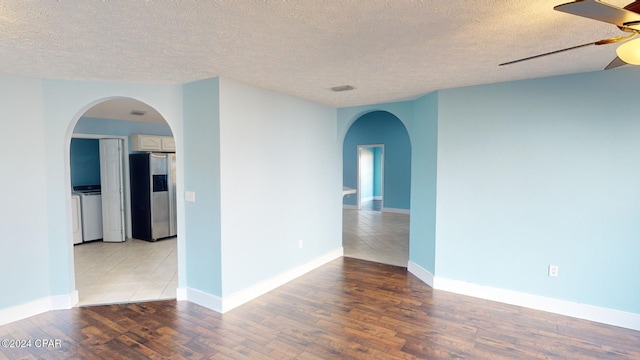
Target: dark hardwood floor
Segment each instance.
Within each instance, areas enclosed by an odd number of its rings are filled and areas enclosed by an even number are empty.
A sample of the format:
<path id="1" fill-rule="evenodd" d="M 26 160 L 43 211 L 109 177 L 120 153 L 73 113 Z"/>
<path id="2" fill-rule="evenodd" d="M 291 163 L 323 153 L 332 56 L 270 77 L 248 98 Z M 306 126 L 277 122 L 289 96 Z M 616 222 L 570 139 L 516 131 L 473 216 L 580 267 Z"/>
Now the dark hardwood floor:
<path id="1" fill-rule="evenodd" d="M 430 289 L 403 268 L 342 257 L 242 306 L 222 315 L 189 302 L 164 301 L 84 307 L 46 313 L 0 327 L 0 359 L 449 359 L 640 359 L 640 332 L 610 326 Z M 12 339 L 22 341 L 23 348 L 9 348 Z"/>

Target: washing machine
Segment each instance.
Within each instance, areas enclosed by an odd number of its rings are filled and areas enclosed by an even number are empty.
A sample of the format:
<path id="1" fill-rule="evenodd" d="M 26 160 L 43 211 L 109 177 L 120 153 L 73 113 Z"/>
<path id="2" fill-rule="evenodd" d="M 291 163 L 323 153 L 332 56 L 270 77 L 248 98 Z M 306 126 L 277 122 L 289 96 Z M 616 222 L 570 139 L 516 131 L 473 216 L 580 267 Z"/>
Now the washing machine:
<path id="1" fill-rule="evenodd" d="M 78 195 L 80 199 L 80 210 L 82 222 L 82 242 L 87 242 L 91 241 L 102 240 L 103 236 L 102 209 L 101 186 L 99 185 L 81 185 L 79 186 L 74 186 L 72 194 L 74 195 Z"/>

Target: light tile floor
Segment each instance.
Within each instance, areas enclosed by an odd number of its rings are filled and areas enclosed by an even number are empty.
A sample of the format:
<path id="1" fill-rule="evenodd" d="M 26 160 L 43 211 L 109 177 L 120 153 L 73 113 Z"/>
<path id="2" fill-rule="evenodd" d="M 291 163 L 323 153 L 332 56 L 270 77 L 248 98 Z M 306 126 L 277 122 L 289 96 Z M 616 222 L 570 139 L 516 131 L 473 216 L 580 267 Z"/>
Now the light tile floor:
<path id="1" fill-rule="evenodd" d="M 343 209 L 343 240 L 344 256 L 404 267 L 408 266 L 409 250 L 409 215 L 385 212 L 365 210 Z"/>
<path id="2" fill-rule="evenodd" d="M 177 268 L 176 237 L 155 242 L 130 239 L 123 243 L 115 243 L 93 242 L 74 246 L 76 286 L 79 292 L 79 306 L 86 305 L 168 299 L 176 298 L 177 284 Z M 374 211 L 344 209 L 343 214 L 343 243 L 345 256 L 399 266 L 406 267 L 408 262 L 409 215 Z"/>
<path id="3" fill-rule="evenodd" d="M 93 242 L 74 246 L 75 271 L 76 285 L 79 295 L 79 305 L 88 305 L 176 298 L 177 281 L 177 268 L 176 237 L 153 242 L 131 239 L 121 243 Z"/>

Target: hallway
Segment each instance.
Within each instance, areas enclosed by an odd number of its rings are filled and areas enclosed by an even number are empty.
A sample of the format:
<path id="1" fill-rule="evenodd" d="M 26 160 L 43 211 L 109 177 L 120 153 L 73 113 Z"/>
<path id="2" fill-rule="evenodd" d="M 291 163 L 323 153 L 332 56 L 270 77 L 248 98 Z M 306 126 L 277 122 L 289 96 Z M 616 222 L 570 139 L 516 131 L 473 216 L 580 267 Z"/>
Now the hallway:
<path id="1" fill-rule="evenodd" d="M 398 266 L 407 267 L 409 254 L 409 215 L 377 211 L 348 209 L 343 209 L 343 238 L 344 256 Z"/>

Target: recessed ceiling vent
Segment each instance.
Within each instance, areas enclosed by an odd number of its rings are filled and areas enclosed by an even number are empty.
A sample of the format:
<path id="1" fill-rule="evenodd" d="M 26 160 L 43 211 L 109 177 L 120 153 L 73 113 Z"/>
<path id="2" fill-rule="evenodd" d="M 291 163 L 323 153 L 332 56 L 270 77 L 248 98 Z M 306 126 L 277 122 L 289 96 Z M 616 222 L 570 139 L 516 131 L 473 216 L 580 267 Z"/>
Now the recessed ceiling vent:
<path id="1" fill-rule="evenodd" d="M 349 91 L 354 89 L 354 87 L 350 85 L 343 85 L 341 86 L 332 87 L 331 89 L 332 91 L 337 92 Z"/>
<path id="2" fill-rule="evenodd" d="M 133 110 L 129 113 L 132 115 L 138 116 L 142 116 L 142 115 L 146 114 L 146 111 L 138 110 Z"/>

